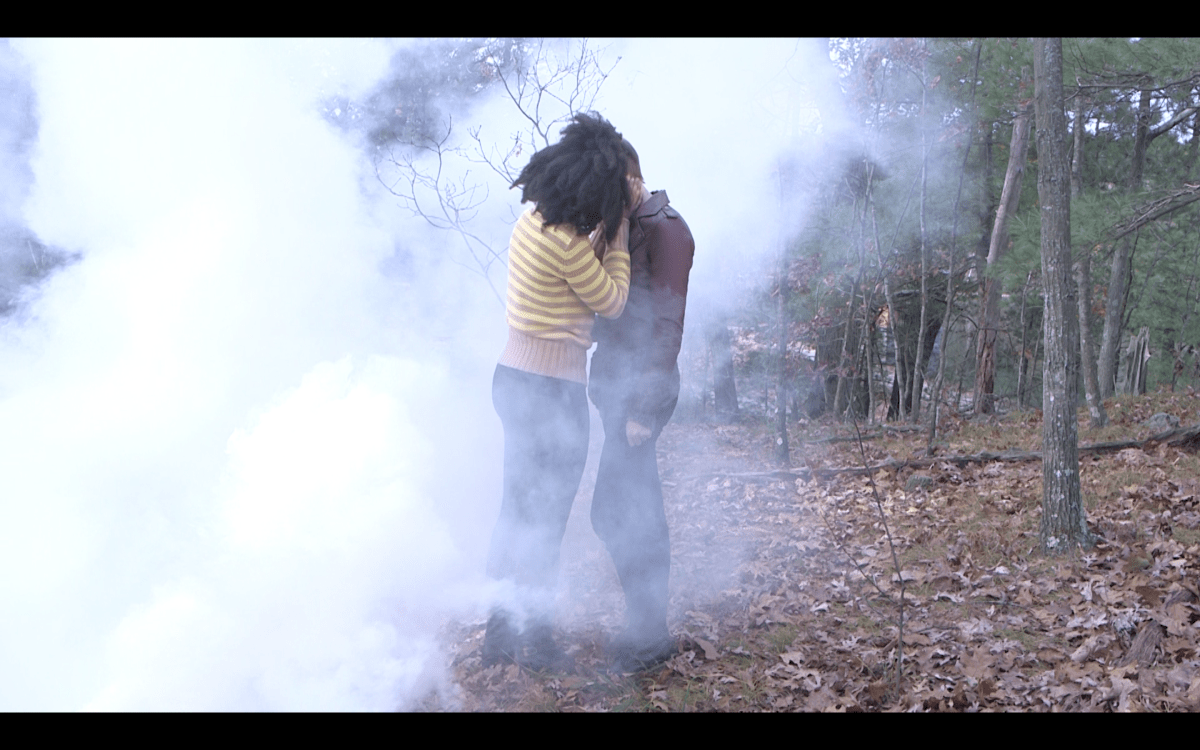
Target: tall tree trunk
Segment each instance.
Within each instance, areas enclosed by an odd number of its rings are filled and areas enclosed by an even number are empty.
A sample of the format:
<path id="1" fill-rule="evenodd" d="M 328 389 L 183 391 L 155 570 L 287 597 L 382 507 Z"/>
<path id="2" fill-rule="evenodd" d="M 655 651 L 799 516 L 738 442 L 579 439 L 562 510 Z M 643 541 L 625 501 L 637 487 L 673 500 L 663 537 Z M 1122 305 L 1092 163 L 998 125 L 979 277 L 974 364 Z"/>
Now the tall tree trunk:
<path id="1" fill-rule="evenodd" d="M 1020 306 L 1019 324 L 1021 333 L 1018 356 L 1017 397 L 1017 411 L 1023 411 L 1025 403 L 1025 394 L 1028 389 L 1029 371 L 1029 364 L 1036 361 L 1036 356 L 1029 356 L 1027 342 L 1028 323 L 1026 318 L 1027 306 L 1027 293 L 1035 271 L 1031 270 L 1027 275 L 1027 279 L 1022 288 Z"/>
<path id="2" fill-rule="evenodd" d="M 1114 393 L 1117 370 L 1117 359 L 1132 268 L 1132 241 L 1128 236 L 1117 241 L 1117 246 L 1114 252 L 1105 306 L 1105 317 L 1097 366 L 1098 387 L 1101 399 L 1111 398 Z"/>
<path id="3" fill-rule="evenodd" d="M 779 353 L 777 387 L 777 423 L 776 458 L 780 465 L 786 468 L 790 465 L 790 450 L 787 429 L 786 365 L 787 343 L 787 282 L 785 260 L 785 245 L 781 242 L 779 267 L 778 321 L 779 325 L 778 346 Z"/>
<path id="4" fill-rule="evenodd" d="M 987 272 L 984 279 L 976 360 L 976 379 L 974 409 L 977 414 L 991 413 L 994 409 L 995 350 L 999 323 L 999 306 L 1001 295 L 1001 282 L 997 268 L 1008 248 L 1008 220 L 1016 211 L 1019 204 L 1031 124 L 1031 102 L 1026 102 L 1019 108 L 1014 120 L 1008 163 L 1000 202 L 993 226 L 987 259 Z"/>
<path id="5" fill-rule="evenodd" d="M 1132 241 L 1127 237 L 1118 241 L 1113 257 L 1105 310 L 1105 320 L 1097 369 L 1101 398 L 1110 398 L 1114 393 L 1121 335 L 1126 311 L 1125 307 L 1132 275 Z M 1151 90 L 1148 83 L 1140 92 L 1133 153 L 1127 187 L 1130 192 L 1141 191 L 1147 148 L 1152 139 L 1150 113 Z"/>
<path id="6" fill-rule="evenodd" d="M 987 276 L 987 260 L 998 203 L 998 199 L 992 188 L 994 172 L 993 145 L 994 132 L 996 125 L 993 123 L 986 127 L 983 145 L 983 181 L 985 196 L 979 218 L 980 234 L 975 250 L 975 273 L 980 282 L 981 308 L 976 320 L 974 339 L 968 350 L 964 352 L 964 358 L 959 370 L 959 400 L 960 404 L 965 374 L 970 371 L 972 380 L 968 387 L 972 387 L 972 410 L 978 401 L 978 393 L 975 389 L 975 377 L 978 371 L 976 356 L 983 329 L 985 283 Z M 968 360 L 971 366 L 967 367 Z"/>
<path id="7" fill-rule="evenodd" d="M 954 276 L 955 272 L 954 263 L 953 230 L 952 232 L 952 243 L 949 260 L 946 294 L 947 299 L 940 331 L 942 342 L 937 371 L 932 389 L 926 450 L 928 455 L 932 455 L 933 443 L 936 438 L 942 390 L 948 356 L 948 343 L 950 339 L 951 314 L 954 301 Z"/>
<path id="8" fill-rule="evenodd" d="M 911 419 L 913 424 L 919 424 L 924 377 L 925 363 L 923 359 L 928 315 L 928 256 L 926 222 L 927 183 L 929 148 L 927 144 L 927 91 L 925 75 L 925 58 L 923 55 L 921 81 L 922 89 L 921 122 L 922 145 L 921 188 L 919 212 L 921 279 L 920 321 L 918 331 L 917 346 L 912 381 L 912 404 Z M 922 39 L 923 49 L 925 43 Z"/>
<path id="9" fill-rule="evenodd" d="M 1076 278 L 1081 355 L 1084 378 L 1086 399 L 1092 428 L 1099 428 L 1107 425 L 1107 416 L 1100 393 L 1094 347 L 1091 331 L 1091 308 L 1092 304 L 1090 266 L 1090 248 L 1085 247 L 1081 252 L 1076 267 Z"/>
<path id="10" fill-rule="evenodd" d="M 874 426 L 876 419 L 876 397 L 874 361 L 875 356 L 874 345 L 876 329 L 873 305 L 865 305 L 867 318 L 864 324 L 865 332 L 865 343 L 866 363 L 865 367 L 867 382 L 868 425 Z"/>
<path id="11" fill-rule="evenodd" d="M 786 242 L 781 236 L 779 240 L 777 309 L 778 315 L 778 349 L 779 355 L 777 377 L 777 421 L 776 458 L 780 465 L 786 468 L 790 466 L 790 450 L 787 429 L 787 388 L 786 369 L 788 334 L 787 300 L 789 287 L 788 283 Z M 784 171 L 781 164 L 777 166 L 779 178 L 780 202 L 782 208 L 785 184 Z"/>
<path id="12" fill-rule="evenodd" d="M 1151 98 L 1151 92 L 1148 81 L 1147 86 L 1140 91 L 1135 133 L 1134 148 L 1130 173 L 1128 181 L 1128 189 L 1132 192 L 1141 191 L 1147 149 L 1151 138 L 1150 131 L 1152 114 L 1150 110 Z"/>
<path id="13" fill-rule="evenodd" d="M 984 190 L 986 194 L 979 216 L 980 238 L 976 248 L 977 262 L 977 272 L 982 276 L 986 263 L 986 259 L 990 244 L 990 238 L 998 203 L 992 187 L 994 180 L 994 166 L 993 145 L 995 124 L 990 124 L 985 129 L 985 137 L 982 145 L 983 151 L 983 176 Z"/>
<path id="14" fill-rule="evenodd" d="M 1043 509 L 1041 531 L 1043 549 L 1053 552 L 1091 544 L 1080 491 L 1076 410 L 1079 360 L 1078 323 L 1071 280 L 1070 191 L 1066 123 L 1062 85 L 1062 39 L 1034 39 L 1035 101 L 1037 133 L 1039 202 L 1041 207 L 1041 258 L 1045 301 L 1044 324 L 1045 360 L 1043 372 Z"/>
<path id="15" fill-rule="evenodd" d="M 1192 270 L 1189 276 L 1187 290 L 1185 297 L 1187 304 L 1178 329 L 1181 335 L 1188 330 L 1188 324 L 1195 310 L 1196 299 L 1194 295 L 1197 279 L 1196 261 L 1200 257 L 1200 253 L 1192 253 L 1193 263 Z M 1174 362 L 1171 384 L 1171 392 L 1174 392 L 1178 375 L 1182 373 L 1186 366 L 1184 360 L 1192 348 L 1189 342 L 1181 340 L 1173 342 L 1171 350 L 1173 354 Z"/>
<path id="16" fill-rule="evenodd" d="M 895 298 L 890 286 L 888 269 L 879 239 L 875 210 L 871 193 L 868 192 L 867 198 L 875 244 L 879 261 L 880 272 L 883 280 L 884 294 L 888 309 L 888 321 L 894 352 L 894 380 L 890 397 L 895 406 L 895 418 L 901 422 L 904 418 L 904 400 L 900 395 L 903 381 L 902 374 L 902 351 L 899 334 L 900 327 L 899 316 Z M 893 418 L 893 413 L 889 410 L 888 419 Z"/>
<path id="17" fill-rule="evenodd" d="M 1107 418 L 1099 388 L 1095 350 L 1091 329 L 1092 288 L 1090 267 L 1091 247 L 1084 247 L 1076 264 L 1076 277 L 1081 355 L 1087 404 L 1092 428 L 1104 427 L 1107 423 Z M 1072 154 L 1071 187 L 1072 198 L 1079 198 L 1082 194 L 1082 170 L 1085 122 L 1084 117 L 1084 97 L 1081 90 L 1076 92 L 1073 128 L 1074 145 Z"/>
<path id="18" fill-rule="evenodd" d="M 837 385 L 832 406 L 832 410 L 839 420 L 844 416 L 843 403 L 849 398 L 849 394 L 852 390 L 851 383 L 855 376 L 850 357 L 851 346 L 851 339 L 855 328 L 854 324 L 856 312 L 859 282 L 863 274 L 863 268 L 861 264 L 858 275 L 852 282 L 851 291 L 847 308 L 847 319 L 843 330 L 842 345 L 838 360 L 837 371 Z"/>
<path id="19" fill-rule="evenodd" d="M 870 312 L 871 302 L 863 284 L 866 273 L 866 228 L 867 198 L 862 201 L 860 213 L 857 197 L 854 208 L 858 237 L 852 241 L 858 249 L 859 259 L 858 273 L 852 283 L 849 312 L 843 339 L 843 346 L 839 364 L 837 391 L 834 400 L 834 411 L 840 418 L 844 417 L 843 398 L 849 408 L 855 408 L 856 383 L 861 380 L 863 370 L 856 364 L 861 360 L 864 349 L 863 336 L 869 336 L 872 329 Z M 863 304 L 862 326 L 854 325 L 856 300 L 861 289 Z M 866 190 L 869 196 L 873 174 L 873 164 L 867 171 Z M 856 330 L 859 339 L 851 347 L 850 338 Z M 856 353 L 852 364 L 849 356 L 850 350 Z M 870 391 L 870 382 L 868 378 L 868 394 Z"/>

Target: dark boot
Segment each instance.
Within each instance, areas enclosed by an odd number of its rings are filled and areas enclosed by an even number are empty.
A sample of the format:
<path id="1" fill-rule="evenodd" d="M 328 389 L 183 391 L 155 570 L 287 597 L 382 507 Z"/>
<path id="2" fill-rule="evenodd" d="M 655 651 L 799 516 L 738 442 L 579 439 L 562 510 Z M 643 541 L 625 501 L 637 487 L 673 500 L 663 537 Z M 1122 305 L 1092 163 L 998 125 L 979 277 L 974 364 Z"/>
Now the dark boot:
<path id="1" fill-rule="evenodd" d="M 484 668 L 504 663 L 516 663 L 520 654 L 521 647 L 518 633 L 512 625 L 510 618 L 504 613 L 498 612 L 493 614 L 489 617 L 482 650 L 482 660 Z"/>
<path id="2" fill-rule="evenodd" d="M 668 565 L 656 564 L 650 559 L 633 560 L 634 564 L 630 564 L 631 555 L 618 558 L 614 554 L 614 559 L 620 559 L 623 564 L 617 566 L 625 596 L 626 610 L 626 629 L 613 640 L 609 650 L 615 668 L 623 672 L 637 672 L 659 665 L 677 653 L 677 644 L 667 628 L 668 588 Z"/>
<path id="3" fill-rule="evenodd" d="M 554 640 L 551 626 L 547 624 L 535 624 L 528 627 L 522 632 L 517 631 L 508 615 L 499 611 L 489 618 L 482 649 L 482 661 L 485 668 L 500 664 L 517 664 L 532 671 L 566 672 L 574 669 L 574 659 L 561 648 Z"/>
<path id="4" fill-rule="evenodd" d="M 607 651 L 613 668 L 617 671 L 625 673 L 638 672 L 656 667 L 673 657 L 678 651 L 677 643 L 663 625 L 660 632 L 647 633 L 644 629 L 636 632 L 628 628 L 611 642 Z"/>
<path id="5" fill-rule="evenodd" d="M 543 672 L 566 672 L 573 671 L 575 664 L 574 658 L 565 652 L 554 640 L 551 626 L 544 624 L 531 626 L 522 636 L 522 653 L 517 662 L 522 666 L 532 671 Z"/>

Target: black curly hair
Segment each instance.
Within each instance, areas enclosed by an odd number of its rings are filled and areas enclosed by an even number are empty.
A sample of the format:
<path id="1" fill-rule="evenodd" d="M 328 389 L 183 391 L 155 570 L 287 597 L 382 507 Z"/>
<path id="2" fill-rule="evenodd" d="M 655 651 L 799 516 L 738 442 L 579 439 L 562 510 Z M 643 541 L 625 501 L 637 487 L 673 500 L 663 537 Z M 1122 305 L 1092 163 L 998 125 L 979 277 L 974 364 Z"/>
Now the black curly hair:
<path id="1" fill-rule="evenodd" d="M 578 234 L 590 234 L 602 219 L 605 224 L 606 240 L 612 241 L 620 227 L 624 210 L 631 200 L 626 174 L 628 163 L 622 137 L 609 122 L 596 113 L 575 115 L 572 122 L 563 129 L 558 142 L 535 153 L 511 187 L 523 186 L 522 203 L 533 201 L 547 225 L 567 224 L 573 226 Z"/>

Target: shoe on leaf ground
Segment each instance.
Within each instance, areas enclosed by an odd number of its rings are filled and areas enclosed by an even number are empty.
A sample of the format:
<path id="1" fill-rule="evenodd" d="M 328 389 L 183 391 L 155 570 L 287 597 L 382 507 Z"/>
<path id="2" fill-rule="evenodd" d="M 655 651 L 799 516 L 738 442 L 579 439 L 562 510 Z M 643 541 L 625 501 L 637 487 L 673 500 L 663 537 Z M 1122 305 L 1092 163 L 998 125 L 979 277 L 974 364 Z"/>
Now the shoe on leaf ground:
<path id="1" fill-rule="evenodd" d="M 676 640 L 666 633 L 649 639 L 632 637 L 627 633 L 623 633 L 610 643 L 607 652 L 614 670 L 624 673 L 641 672 L 661 665 L 678 653 L 678 646 Z"/>
<path id="2" fill-rule="evenodd" d="M 498 613 L 489 619 L 482 649 L 482 663 L 485 668 L 500 664 L 515 664 L 536 672 L 568 672 L 574 669 L 576 661 L 555 642 L 551 628 L 546 625 L 534 626 L 523 632 L 517 631 L 506 616 Z"/>

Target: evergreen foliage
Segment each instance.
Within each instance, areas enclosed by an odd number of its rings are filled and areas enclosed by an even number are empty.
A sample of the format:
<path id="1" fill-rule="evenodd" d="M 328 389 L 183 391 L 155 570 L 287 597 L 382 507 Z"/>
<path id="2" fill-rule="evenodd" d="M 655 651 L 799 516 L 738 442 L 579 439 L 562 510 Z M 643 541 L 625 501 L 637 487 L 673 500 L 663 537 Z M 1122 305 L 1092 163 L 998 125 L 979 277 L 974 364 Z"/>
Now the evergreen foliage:
<path id="1" fill-rule="evenodd" d="M 953 245 L 962 274 L 954 302 L 958 336 L 971 340 L 978 308 L 977 284 L 987 269 L 977 257 L 985 253 L 1003 181 L 1013 115 L 1032 95 L 1032 52 L 1028 39 L 833 39 L 830 46 L 847 103 L 864 127 L 861 158 L 846 171 L 858 177 L 827 187 L 829 207 L 793 248 L 797 265 L 805 258 L 842 259 L 843 272 L 811 277 L 817 282 L 792 287 L 793 313 L 815 323 L 796 327 L 812 348 L 841 349 L 827 340 L 831 330 L 854 330 L 887 307 L 883 286 L 887 282 L 896 304 L 920 291 L 922 237 L 925 246 L 927 315 L 935 314 L 930 278 L 944 277 Z M 1200 39 L 1069 39 L 1064 42 L 1064 81 L 1070 129 L 1082 128 L 1081 191 L 1072 201 L 1071 234 L 1074 257 L 1089 252 L 1092 266 L 1092 338 L 1098 341 L 1107 315 L 1106 295 L 1115 248 L 1115 227 L 1137 218 L 1146 206 L 1198 182 L 1196 108 L 1200 106 Z M 1119 323 L 1124 339 L 1144 325 L 1150 329 L 1149 387 L 1200 385 L 1193 367 L 1170 353 L 1188 345 L 1200 347 L 1200 201 L 1194 201 L 1142 226 L 1130 239 L 1133 244 L 1131 282 Z M 1036 189 L 1038 154 L 1031 146 L 1019 207 L 1009 223 L 1010 246 L 996 270 L 1003 284 L 996 395 L 1014 409 L 1020 355 L 1040 357 L 1042 295 L 1040 291 L 1040 208 Z M 878 365 L 895 366 L 894 333 L 880 329 L 872 343 Z M 831 309 L 856 312 L 860 320 L 848 327 L 827 316 Z M 853 276 L 863 274 L 856 303 L 848 301 Z M 886 179 L 862 180 L 869 164 Z M 960 170 L 965 168 L 963 195 L 956 194 Z M 876 387 L 883 387 L 885 371 L 876 370 Z M 972 149 L 963 167 L 962 154 L 970 138 Z M 1036 390 L 1027 397 L 1026 404 L 1041 400 Z M 924 191 L 924 230 L 919 216 Z M 957 237 L 951 237 L 957 207 Z M 871 313 L 862 313 L 872 293 Z M 1076 123 L 1076 98 L 1083 116 Z M 965 359 L 958 368 L 974 368 Z"/>

